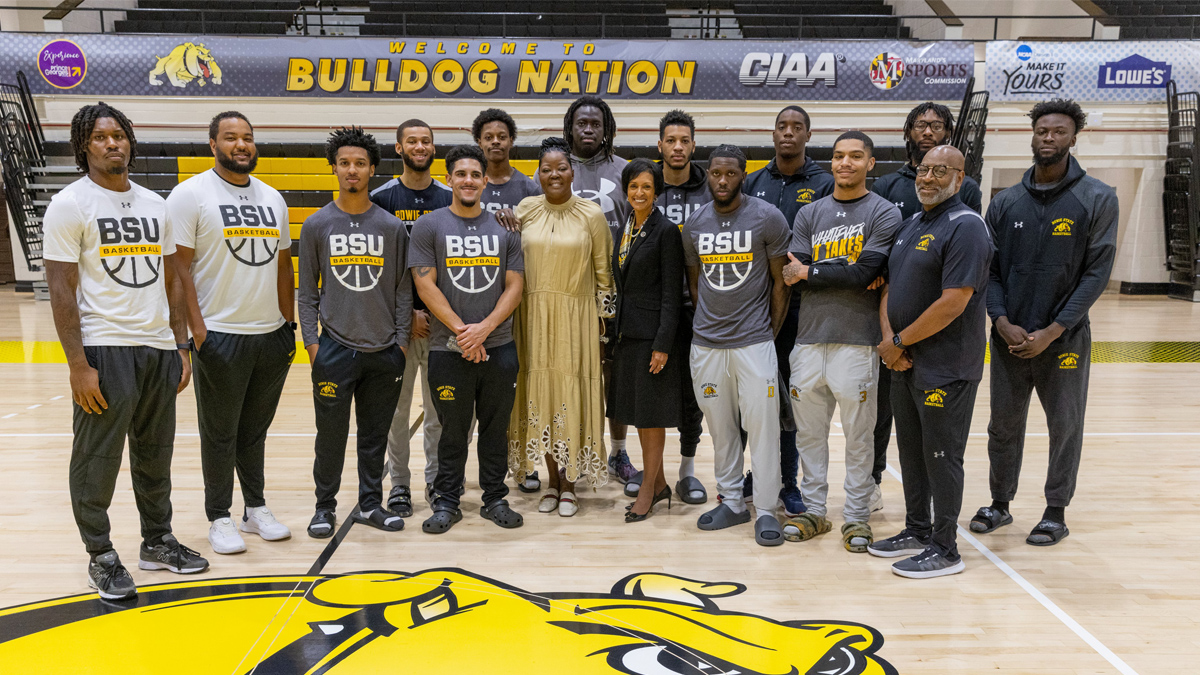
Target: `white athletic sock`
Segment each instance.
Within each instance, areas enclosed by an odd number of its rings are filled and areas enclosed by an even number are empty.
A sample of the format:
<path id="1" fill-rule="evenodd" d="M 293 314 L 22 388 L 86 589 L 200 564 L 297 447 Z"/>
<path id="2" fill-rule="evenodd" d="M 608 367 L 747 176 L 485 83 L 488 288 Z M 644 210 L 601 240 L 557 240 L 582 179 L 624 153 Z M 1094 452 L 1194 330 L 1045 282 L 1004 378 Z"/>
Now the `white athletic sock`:
<path id="1" fill-rule="evenodd" d="M 738 514 L 743 513 L 746 509 L 745 503 L 741 500 L 734 500 L 730 499 L 728 500 L 722 500 L 721 503 L 728 507 L 733 513 Z"/>
<path id="2" fill-rule="evenodd" d="M 679 472 L 679 479 L 681 480 L 685 478 L 694 476 L 694 457 L 681 457 Z"/>
<path id="3" fill-rule="evenodd" d="M 769 516 L 776 517 L 773 511 L 769 509 L 756 508 L 756 515 L 758 519 L 764 516 Z"/>
<path id="4" fill-rule="evenodd" d="M 365 519 L 369 519 L 372 515 L 374 512 L 374 510 L 364 512 L 360 512 L 359 516 Z"/>
<path id="5" fill-rule="evenodd" d="M 626 439 L 611 439 L 611 444 L 610 457 L 615 457 L 620 451 L 624 451 L 626 448 Z"/>

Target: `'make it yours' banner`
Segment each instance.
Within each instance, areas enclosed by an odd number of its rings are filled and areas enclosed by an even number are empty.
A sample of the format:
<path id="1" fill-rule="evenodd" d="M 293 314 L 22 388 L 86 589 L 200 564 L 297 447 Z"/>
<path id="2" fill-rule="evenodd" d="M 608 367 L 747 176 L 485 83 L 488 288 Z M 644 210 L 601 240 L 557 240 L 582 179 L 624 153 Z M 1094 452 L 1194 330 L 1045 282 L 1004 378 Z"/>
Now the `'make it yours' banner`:
<path id="1" fill-rule="evenodd" d="M 973 48 L 969 43 L 888 41 L 778 42 L 674 40 L 666 41 L 566 41 L 433 38 L 348 38 L 5 34 L 0 34 L 0 72 L 26 71 L 35 94 L 312 97 L 335 98 L 568 98 L 588 93 L 614 98 L 725 100 L 960 100 L 973 71 Z"/>

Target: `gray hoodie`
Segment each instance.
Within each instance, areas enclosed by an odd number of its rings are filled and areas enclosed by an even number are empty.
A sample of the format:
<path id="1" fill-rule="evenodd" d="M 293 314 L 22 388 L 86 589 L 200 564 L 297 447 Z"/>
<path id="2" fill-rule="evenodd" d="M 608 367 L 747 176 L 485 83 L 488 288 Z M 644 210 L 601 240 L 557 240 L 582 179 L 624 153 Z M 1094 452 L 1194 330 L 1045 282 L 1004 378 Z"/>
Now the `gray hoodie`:
<path id="1" fill-rule="evenodd" d="M 572 190 L 575 195 L 594 202 L 600 206 L 613 236 L 614 244 L 619 241 L 624 227 L 631 213 L 631 208 L 621 187 L 621 174 L 628 161 L 615 155 L 607 159 L 602 151 L 588 160 L 572 156 L 574 175 Z"/>

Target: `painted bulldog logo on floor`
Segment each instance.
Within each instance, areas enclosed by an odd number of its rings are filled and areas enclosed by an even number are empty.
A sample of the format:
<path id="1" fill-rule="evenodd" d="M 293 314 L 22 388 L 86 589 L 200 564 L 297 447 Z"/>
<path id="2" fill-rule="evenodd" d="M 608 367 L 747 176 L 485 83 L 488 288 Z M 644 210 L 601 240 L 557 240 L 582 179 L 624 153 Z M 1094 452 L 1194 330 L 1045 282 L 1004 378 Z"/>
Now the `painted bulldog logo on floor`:
<path id="1" fill-rule="evenodd" d="M 577 674 L 661 675 L 707 673 L 751 675 L 896 675 L 896 669 L 876 655 L 884 640 L 875 629 L 851 622 L 785 621 L 721 610 L 714 600 L 743 593 L 747 587 L 734 583 L 710 583 L 661 574 L 635 574 L 616 583 L 608 594 L 532 593 L 453 567 L 414 573 L 369 572 L 327 577 L 291 576 L 207 580 L 143 587 L 133 603 L 110 603 L 90 594 L 0 610 L 0 659 L 7 673 L 161 673 L 164 663 L 187 664 L 188 671 L 274 675 L 378 673 L 395 671 L 400 663 L 404 673 L 487 673 L 491 675 L 544 672 L 540 663 L 554 663 L 555 670 Z"/>

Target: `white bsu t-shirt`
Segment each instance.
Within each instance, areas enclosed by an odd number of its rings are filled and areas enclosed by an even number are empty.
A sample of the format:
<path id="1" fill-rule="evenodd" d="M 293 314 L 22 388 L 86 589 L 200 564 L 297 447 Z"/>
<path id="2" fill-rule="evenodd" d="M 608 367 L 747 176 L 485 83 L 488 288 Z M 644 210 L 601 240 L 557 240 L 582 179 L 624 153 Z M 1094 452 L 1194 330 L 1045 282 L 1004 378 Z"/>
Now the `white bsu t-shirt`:
<path id="1" fill-rule="evenodd" d="M 192 273 L 201 313 L 209 330 L 239 334 L 262 334 L 276 330 L 285 322 L 278 305 L 278 256 L 292 256 L 287 205 L 279 192 L 252 176 L 246 187 L 237 186 L 223 179 L 212 169 L 179 183 L 166 200 L 168 219 L 177 244 L 195 250 Z"/>
<path id="2" fill-rule="evenodd" d="M 167 220 L 164 200 L 153 192 L 135 184 L 127 192 L 115 192 L 102 188 L 85 176 L 71 184 L 53 197 L 44 217 L 43 255 L 46 260 L 77 264 L 79 275 L 77 295 L 81 325 L 82 341 L 85 346 L 146 346 L 169 350 L 175 350 L 175 340 L 169 324 L 169 309 L 165 280 L 165 256 L 174 254 L 175 246 Z"/>

